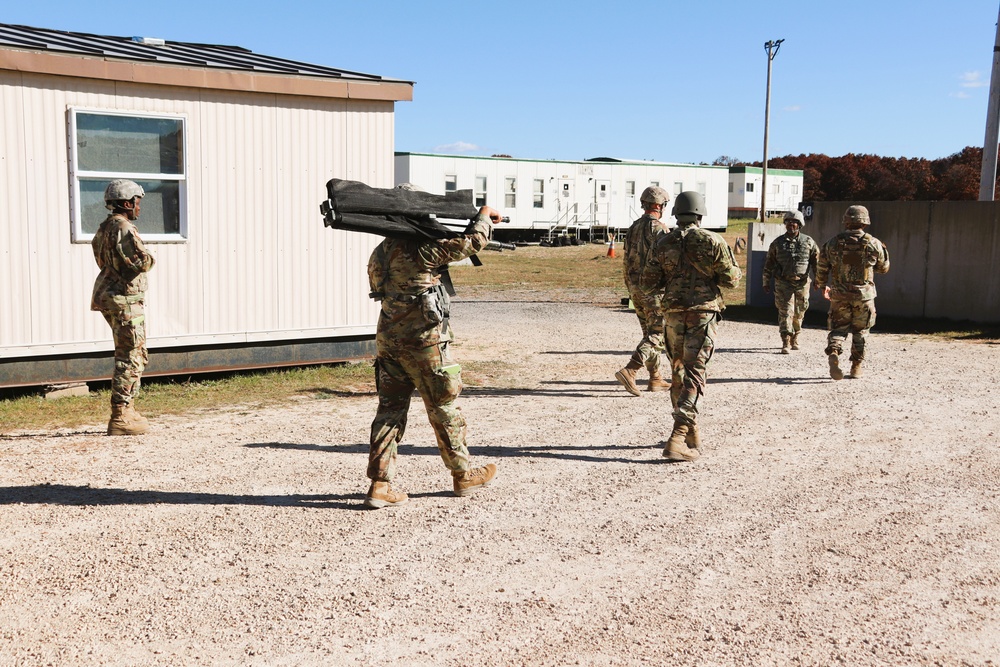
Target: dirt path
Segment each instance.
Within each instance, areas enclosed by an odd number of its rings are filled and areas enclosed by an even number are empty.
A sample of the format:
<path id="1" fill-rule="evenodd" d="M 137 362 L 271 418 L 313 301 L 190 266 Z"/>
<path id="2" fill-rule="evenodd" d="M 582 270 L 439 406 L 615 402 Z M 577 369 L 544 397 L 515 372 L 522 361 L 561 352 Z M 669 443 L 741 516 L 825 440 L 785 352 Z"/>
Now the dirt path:
<path id="1" fill-rule="evenodd" d="M 639 337 L 635 316 L 610 305 L 481 300 L 454 303 L 458 360 L 481 362 L 483 383 L 462 395 L 474 460 L 501 466 L 496 485 L 472 499 L 453 498 L 419 399 L 415 401 L 401 455 L 399 484 L 413 499 L 406 507 L 372 512 L 361 508 L 368 429 L 377 398 L 318 395 L 278 411 L 233 410 L 192 418 L 158 420 L 151 434 L 138 438 L 106 438 L 98 425 L 81 431 L 0 437 L 0 665 L 1000 665 L 1000 455 L 998 451 L 1000 346 L 874 334 L 866 378 L 833 383 L 826 375 L 823 331 L 807 329 L 802 352 L 778 356 L 776 327 L 725 321 L 702 408 L 705 455 L 693 464 L 663 464 L 659 443 L 670 430 L 668 395 L 628 396 L 612 378 Z"/>

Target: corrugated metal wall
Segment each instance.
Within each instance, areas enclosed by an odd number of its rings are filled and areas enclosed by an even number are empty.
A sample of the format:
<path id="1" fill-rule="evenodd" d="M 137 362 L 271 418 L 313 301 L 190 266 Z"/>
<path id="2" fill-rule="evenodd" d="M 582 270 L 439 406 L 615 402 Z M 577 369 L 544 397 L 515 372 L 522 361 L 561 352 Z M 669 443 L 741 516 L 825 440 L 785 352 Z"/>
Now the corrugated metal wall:
<path id="1" fill-rule="evenodd" d="M 111 349 L 110 333 L 100 314 L 89 311 L 91 287 L 98 271 L 89 244 L 71 242 L 67 108 L 182 114 L 187 118 L 188 242 L 150 244 L 158 262 L 150 275 L 147 312 L 150 347 L 284 340 L 373 333 L 378 308 L 367 298 L 365 263 L 378 237 L 325 229 L 319 211 L 329 177 L 361 180 L 377 187 L 392 187 L 393 103 L 207 91 L 63 78 L 4 71 L 0 75 L 0 209 L 5 217 L 0 233 L 0 357 L 20 357 Z"/>

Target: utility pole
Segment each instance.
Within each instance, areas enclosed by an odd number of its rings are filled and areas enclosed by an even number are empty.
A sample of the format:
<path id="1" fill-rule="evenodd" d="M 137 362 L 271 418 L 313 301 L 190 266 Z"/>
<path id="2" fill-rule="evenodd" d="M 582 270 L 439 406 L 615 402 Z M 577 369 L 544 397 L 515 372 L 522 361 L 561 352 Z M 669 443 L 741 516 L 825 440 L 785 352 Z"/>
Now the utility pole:
<path id="1" fill-rule="evenodd" d="M 768 147 L 769 116 L 770 104 L 772 61 L 776 56 L 784 39 L 766 42 L 764 46 L 767 52 L 768 59 L 764 133 L 761 192 L 761 204 L 760 219 L 763 223 L 766 219 L 766 190 Z"/>
<path id="2" fill-rule="evenodd" d="M 998 151 L 998 125 L 1000 125 L 1000 15 L 998 19 L 993 58 L 985 137 L 983 149 L 981 168 L 981 177 L 979 201 L 994 201 Z"/>

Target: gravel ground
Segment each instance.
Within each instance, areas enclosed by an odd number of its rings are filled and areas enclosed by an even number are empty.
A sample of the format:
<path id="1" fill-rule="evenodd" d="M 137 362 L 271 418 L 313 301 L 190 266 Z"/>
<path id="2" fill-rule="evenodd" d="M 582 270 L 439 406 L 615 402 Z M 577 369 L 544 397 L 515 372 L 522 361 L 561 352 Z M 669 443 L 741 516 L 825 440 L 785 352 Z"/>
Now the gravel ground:
<path id="1" fill-rule="evenodd" d="M 191 417 L 157 419 L 146 437 L 107 438 L 100 424 L 70 432 L 22 433 L 0 438 L 0 665 L 987 665 L 1000 663 L 1000 510 L 998 504 L 1000 346 L 874 333 L 864 379 L 833 382 L 827 376 L 823 330 L 807 329 L 801 352 L 779 356 L 776 326 L 725 321 L 702 407 L 703 458 L 692 464 L 665 464 L 660 453 L 672 422 L 666 393 L 629 397 L 612 378 L 639 338 L 635 315 L 606 303 L 551 303 L 525 293 L 504 301 L 467 297 L 452 306 L 459 361 L 491 362 L 461 397 L 474 463 L 496 462 L 501 470 L 493 486 L 472 498 L 454 499 L 420 401 L 415 399 L 396 484 L 412 496 L 406 507 L 364 511 L 366 441 L 377 397 L 322 392 L 278 410 L 235 409 Z"/>

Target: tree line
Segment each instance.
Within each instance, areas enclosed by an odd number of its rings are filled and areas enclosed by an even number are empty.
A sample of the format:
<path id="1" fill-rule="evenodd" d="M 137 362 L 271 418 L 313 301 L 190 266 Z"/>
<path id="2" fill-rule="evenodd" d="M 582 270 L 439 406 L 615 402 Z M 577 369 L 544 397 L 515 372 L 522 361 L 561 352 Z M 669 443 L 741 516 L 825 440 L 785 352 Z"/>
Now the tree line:
<path id="1" fill-rule="evenodd" d="M 839 157 L 830 157 L 824 154 L 787 155 L 768 159 L 768 168 L 802 170 L 804 176 L 803 201 L 852 201 L 959 200 L 978 200 L 983 148 L 967 147 L 960 151 L 940 159 L 882 157 L 875 155 L 850 153 Z M 729 166 L 749 166 L 762 167 L 761 162 L 743 162 L 721 155 L 713 164 Z"/>

